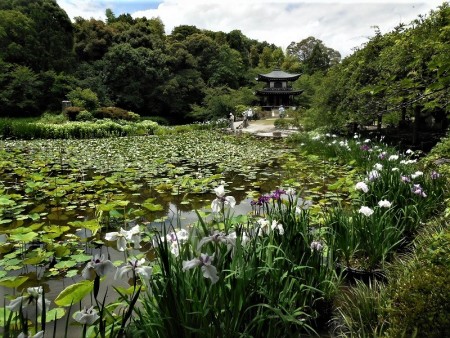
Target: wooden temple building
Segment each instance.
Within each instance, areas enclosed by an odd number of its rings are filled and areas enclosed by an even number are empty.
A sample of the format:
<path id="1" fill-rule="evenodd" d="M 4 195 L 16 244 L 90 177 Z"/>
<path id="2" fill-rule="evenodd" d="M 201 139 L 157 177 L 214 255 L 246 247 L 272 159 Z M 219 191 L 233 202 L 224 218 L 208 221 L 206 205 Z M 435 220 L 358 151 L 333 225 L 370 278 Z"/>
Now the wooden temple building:
<path id="1" fill-rule="evenodd" d="M 293 100 L 294 96 L 299 95 L 304 91 L 302 90 L 297 90 L 292 88 L 290 82 L 297 80 L 301 74 L 291 74 L 278 69 L 276 69 L 271 72 L 266 74 L 259 74 L 256 80 L 265 82 L 266 86 L 262 89 L 256 91 L 256 95 L 260 96 L 260 104 L 263 110 L 269 110 L 283 106 L 286 108 L 293 106 Z"/>

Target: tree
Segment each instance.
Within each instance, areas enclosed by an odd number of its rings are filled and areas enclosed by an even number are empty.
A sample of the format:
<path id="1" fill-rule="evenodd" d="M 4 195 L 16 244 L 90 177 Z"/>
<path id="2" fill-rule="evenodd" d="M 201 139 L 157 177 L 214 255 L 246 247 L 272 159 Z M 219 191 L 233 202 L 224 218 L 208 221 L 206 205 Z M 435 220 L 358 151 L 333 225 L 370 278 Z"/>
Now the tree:
<path id="1" fill-rule="evenodd" d="M 214 87 L 223 86 L 227 86 L 233 89 L 237 89 L 239 86 L 243 77 L 244 66 L 242 60 L 241 56 L 238 51 L 235 50 L 226 45 L 222 45 L 219 49 L 219 52 L 217 58 L 213 60 L 209 66 L 211 75 L 208 80 L 208 84 Z"/>
<path id="2" fill-rule="evenodd" d="M 39 38 L 39 42 L 32 51 L 40 59 L 33 67 L 34 71 L 52 69 L 57 71 L 68 70 L 73 66 L 73 29 L 72 24 L 65 11 L 59 7 L 55 0 L 36 0 L 32 1 L 24 0 L 3 0 L 0 3 L 0 10 L 14 10 L 20 12 L 31 20 L 33 28 Z"/>
<path id="3" fill-rule="evenodd" d="M 161 109 L 162 102 L 158 96 L 159 92 L 159 88 L 168 77 L 168 70 L 166 56 L 161 50 L 152 50 L 142 47 L 134 48 L 129 44 L 119 44 L 112 47 L 105 56 L 103 62 L 103 75 L 105 79 L 105 83 L 111 91 L 111 98 L 119 106 L 143 115 L 153 110 L 157 111 Z"/>
<path id="4" fill-rule="evenodd" d="M 202 32 L 196 26 L 190 25 L 179 25 L 181 26 L 174 27 L 173 31 L 172 29 L 171 37 L 177 41 L 183 42 L 184 41 L 190 36 L 194 34 L 199 34 Z"/>
<path id="5" fill-rule="evenodd" d="M 195 59 L 197 63 L 197 69 L 201 72 L 203 81 L 207 82 L 212 75 L 214 69 L 210 66 L 213 61 L 218 59 L 219 55 L 219 47 L 217 43 L 212 39 L 204 34 L 196 34 L 189 35 L 185 42 L 187 50 L 192 54 Z"/>
<path id="6" fill-rule="evenodd" d="M 339 52 L 331 48 L 325 46 L 322 41 L 311 36 L 298 42 L 292 42 L 287 48 L 287 54 L 296 57 L 303 66 L 306 73 L 311 74 L 316 71 L 325 71 L 330 67 L 340 62 L 341 57 Z"/>
<path id="7" fill-rule="evenodd" d="M 153 49 L 158 49 L 163 47 L 163 41 L 165 37 L 164 32 L 164 26 L 160 19 L 152 19 L 148 20 L 145 18 L 138 18 L 135 23 L 131 25 L 125 30 L 116 35 L 116 40 L 118 44 L 124 43 L 128 43 L 134 48 L 143 47 Z"/>
<path id="8" fill-rule="evenodd" d="M 115 34 L 113 29 L 102 21 L 93 19 L 87 20 L 77 17 L 74 24 L 75 30 L 74 37 L 75 35 L 75 40 L 74 49 L 79 60 L 84 61 L 93 61 L 101 59 L 111 46 L 112 45 Z"/>
<path id="9" fill-rule="evenodd" d="M 39 112 L 38 105 L 40 93 L 40 82 L 36 73 L 28 67 L 17 65 L 10 65 L 0 62 L 0 116 L 26 116 L 35 115 Z"/>
<path id="10" fill-rule="evenodd" d="M 99 107 L 99 101 L 96 93 L 89 89 L 83 89 L 78 87 L 70 91 L 67 95 L 67 99 L 69 99 L 72 103 L 75 106 L 84 108 L 89 111 L 92 111 Z"/>
<path id="11" fill-rule="evenodd" d="M 233 112 L 237 104 L 232 95 L 233 91 L 226 87 L 216 87 L 212 88 L 207 88 L 205 91 L 205 96 L 203 101 L 201 105 L 193 105 L 192 110 L 188 115 L 194 119 L 202 121 L 207 120 L 222 118 L 227 118 L 229 114 Z"/>
<path id="12" fill-rule="evenodd" d="M 276 48 L 272 53 L 272 58 L 274 66 L 275 66 L 278 68 L 280 68 L 284 61 L 285 56 L 281 48 Z"/>
<path id="13" fill-rule="evenodd" d="M 35 29 L 33 20 L 29 18 L 21 12 L 13 10 L 0 10 L 0 47 L 0 58 L 6 62 L 19 64 L 33 68 L 33 69 L 38 68 L 39 58 L 35 51 L 39 44 L 37 33 Z"/>
<path id="14" fill-rule="evenodd" d="M 263 68 L 269 68 L 272 66 L 273 62 L 273 49 L 269 48 L 271 47 L 265 46 L 260 56 L 259 66 Z"/>

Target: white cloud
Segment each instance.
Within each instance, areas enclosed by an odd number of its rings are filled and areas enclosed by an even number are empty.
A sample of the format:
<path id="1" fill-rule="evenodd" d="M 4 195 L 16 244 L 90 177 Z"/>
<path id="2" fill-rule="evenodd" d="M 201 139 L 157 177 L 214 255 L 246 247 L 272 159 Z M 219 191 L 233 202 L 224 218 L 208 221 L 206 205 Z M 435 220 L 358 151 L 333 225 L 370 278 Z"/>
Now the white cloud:
<path id="1" fill-rule="evenodd" d="M 349 55 L 353 48 L 367 42 L 369 37 L 374 35 L 374 26 L 378 26 L 383 34 L 390 31 L 401 22 L 407 24 L 421 14 L 428 14 L 431 9 L 437 8 L 443 2 L 438 0 L 422 1 L 415 1 L 397 0 L 391 1 L 377 0 L 367 1 L 337 0 L 333 1 L 319 0 L 274 0 L 268 1 L 248 0 L 161 0 L 158 6 L 152 0 L 149 5 L 152 9 L 129 12 L 134 17 L 160 17 L 166 27 L 166 31 L 169 35 L 173 28 L 180 25 L 194 25 L 201 29 L 229 32 L 235 29 L 241 30 L 247 37 L 261 41 L 267 41 L 285 49 L 292 41 L 298 42 L 309 36 L 313 36 L 323 41 L 325 45 L 340 51 L 343 56 Z M 112 8 L 120 2 L 122 9 L 127 1 L 58 0 L 59 5 L 68 12 L 69 17 L 80 16 L 87 18 L 91 17 L 104 19 L 105 8 Z M 129 1 L 142 3 L 146 1 Z"/>

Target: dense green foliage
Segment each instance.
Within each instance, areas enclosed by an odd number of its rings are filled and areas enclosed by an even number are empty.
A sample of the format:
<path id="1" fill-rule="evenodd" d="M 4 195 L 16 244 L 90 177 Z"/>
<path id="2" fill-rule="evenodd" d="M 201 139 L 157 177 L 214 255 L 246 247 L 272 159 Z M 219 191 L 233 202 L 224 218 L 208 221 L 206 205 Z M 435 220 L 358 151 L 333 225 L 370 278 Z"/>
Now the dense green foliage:
<path id="1" fill-rule="evenodd" d="M 450 75 L 450 34 L 450 6 L 444 2 L 441 7 L 427 16 L 421 16 L 408 25 L 400 24 L 391 32 L 383 34 L 376 28 L 374 37 L 364 46 L 322 75 L 317 72 L 308 77 L 298 79 L 306 93 L 300 98 L 302 104 L 306 109 L 303 118 L 304 125 L 309 128 L 323 126 L 335 131 L 352 131 L 351 125 L 365 125 L 384 120 L 387 124 L 406 128 L 414 121 L 415 142 L 420 128 L 428 127 L 445 131 L 448 125 L 449 110 L 448 106 Z"/>
<path id="2" fill-rule="evenodd" d="M 72 139 L 95 138 L 140 135 L 152 135 L 159 126 L 156 122 L 145 120 L 141 122 L 117 122 L 107 119 L 89 122 L 81 122 L 84 119 L 78 119 L 80 122 L 75 122 L 67 123 L 61 115 L 45 115 L 43 121 L 34 121 L 7 119 L 0 119 L 0 138 L 26 139 L 25 140 L 40 138 L 51 139 Z M 78 116 L 83 115 L 81 111 Z"/>
<path id="3" fill-rule="evenodd" d="M 397 272 L 397 278 L 393 279 L 390 288 L 390 305 L 388 309 L 390 325 L 388 332 L 390 337 L 411 336 L 415 335 L 423 337 L 441 337 L 450 335 L 450 304 L 448 300 L 450 296 L 450 286 L 448 274 L 450 267 L 450 232 L 448 227 L 422 238 L 418 243 L 414 257 L 405 264 L 402 272 Z"/>
<path id="4" fill-rule="evenodd" d="M 193 26 L 182 25 L 174 28 L 171 35 L 166 35 L 163 22 L 157 18 L 132 18 L 128 13 L 116 17 L 110 9 L 106 11 L 107 21 L 77 17 L 72 24 L 67 15 L 54 0 L 4 0 L 0 5 L 0 44 L 5 47 L 0 50 L 0 117 L 36 116 L 46 111 L 60 111 L 62 100 L 70 100 L 74 106 L 80 107 L 91 113 L 100 106 L 115 106 L 145 116 L 160 116 L 171 122 L 181 122 L 224 117 L 239 104 L 248 106 L 257 104 L 258 98 L 254 95 L 255 75 L 280 67 L 292 72 L 320 70 L 324 70 L 340 59 L 338 53 L 324 46 L 320 40 L 307 39 L 298 43 L 291 51 L 301 49 L 309 53 L 307 58 L 293 52 L 285 56 L 282 50 L 274 45 L 250 39 L 237 30 L 226 33 L 201 30 Z M 310 69 L 315 60 L 310 54 L 316 50 L 325 58 L 326 65 Z M 333 55 L 333 62 L 329 61 L 328 55 Z"/>
<path id="5" fill-rule="evenodd" d="M 280 67 L 289 72 L 303 74 L 293 87 L 304 89 L 304 93 L 295 99 L 300 109 L 297 114 L 305 128 L 325 127 L 339 132 L 380 121 L 389 126 L 409 127 L 415 120 L 415 143 L 420 127 L 425 126 L 444 131 L 448 125 L 449 51 L 449 5 L 445 3 L 427 16 L 422 16 L 408 25 L 401 23 L 391 32 L 383 34 L 376 28 L 374 37 L 342 61 L 338 52 L 325 46 L 321 40 L 311 37 L 290 44 L 285 53 L 276 46 L 250 39 L 237 30 L 226 33 L 209 31 L 186 25 L 175 27 L 170 35 L 165 35 L 163 22 L 157 18 L 132 18 L 128 13 L 116 17 L 111 10 L 107 10 L 107 21 L 77 17 L 73 24 L 54 0 L 4 0 L 0 5 L 0 44 L 5 47 L 0 52 L 0 116 L 35 116 L 47 110 L 58 111 L 61 107 L 61 101 L 67 99 L 90 112 L 99 106 L 116 106 L 143 116 L 160 116 L 171 122 L 180 122 L 224 117 L 238 105 L 255 105 L 259 102 L 253 90 L 263 85 L 254 83 L 255 75 Z"/>

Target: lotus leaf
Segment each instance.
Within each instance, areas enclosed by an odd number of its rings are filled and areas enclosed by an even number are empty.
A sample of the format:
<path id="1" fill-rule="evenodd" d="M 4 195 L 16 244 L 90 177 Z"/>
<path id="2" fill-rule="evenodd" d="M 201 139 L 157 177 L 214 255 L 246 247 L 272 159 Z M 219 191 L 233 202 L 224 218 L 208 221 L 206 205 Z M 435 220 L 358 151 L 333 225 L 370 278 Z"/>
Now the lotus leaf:
<path id="1" fill-rule="evenodd" d="M 55 264 L 54 267 L 58 269 L 67 269 L 73 267 L 77 265 L 77 263 L 76 261 L 68 260 L 63 260 L 65 261 L 61 261 Z"/>
<path id="2" fill-rule="evenodd" d="M 66 312 L 65 309 L 61 308 L 51 308 L 46 314 L 46 322 L 49 323 L 49 322 L 63 318 Z M 42 321 L 41 316 L 38 316 L 37 321 L 40 322 Z"/>
<path id="3" fill-rule="evenodd" d="M 93 281 L 85 280 L 74 284 L 67 287 L 58 295 L 54 301 L 56 305 L 63 306 L 70 306 L 71 304 L 75 304 L 79 302 L 87 295 L 93 290 L 94 283 Z"/>
<path id="4" fill-rule="evenodd" d="M 10 288 L 16 288 L 23 284 L 24 283 L 30 278 L 26 276 L 7 276 L 9 277 L 4 277 L 0 279 L 0 286 L 2 286 Z"/>
<path id="5" fill-rule="evenodd" d="M 10 240 L 18 242 L 31 243 L 38 235 L 39 234 L 33 231 L 29 231 L 31 232 L 23 233 L 19 233 L 11 234 L 10 236 Z"/>

